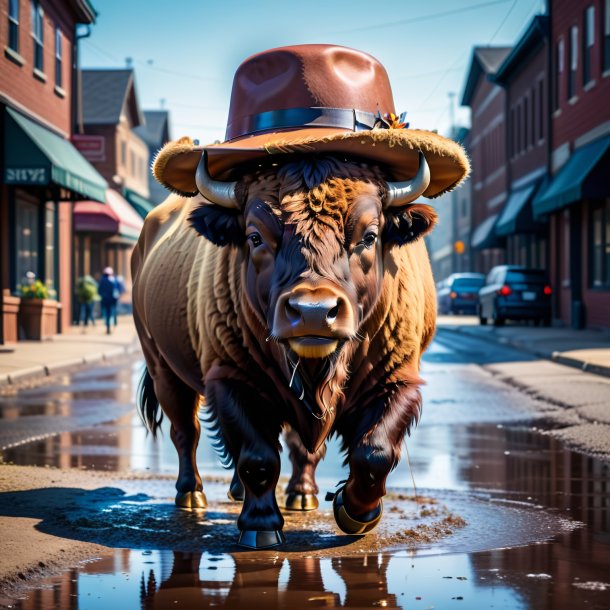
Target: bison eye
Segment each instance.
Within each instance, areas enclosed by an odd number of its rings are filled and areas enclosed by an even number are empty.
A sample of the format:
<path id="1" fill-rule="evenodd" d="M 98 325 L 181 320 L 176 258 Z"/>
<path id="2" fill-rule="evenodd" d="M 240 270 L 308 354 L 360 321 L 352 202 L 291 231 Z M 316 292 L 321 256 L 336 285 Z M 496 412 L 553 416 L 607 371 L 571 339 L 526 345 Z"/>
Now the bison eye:
<path id="1" fill-rule="evenodd" d="M 254 249 L 255 248 L 256 248 L 262 244 L 262 239 L 259 233 L 257 232 L 253 232 L 248 235 L 247 238 L 250 242 Z"/>
<path id="2" fill-rule="evenodd" d="M 366 248 L 370 248 L 374 246 L 377 240 L 377 234 L 374 232 L 367 232 L 364 236 L 362 242 L 362 243 Z"/>

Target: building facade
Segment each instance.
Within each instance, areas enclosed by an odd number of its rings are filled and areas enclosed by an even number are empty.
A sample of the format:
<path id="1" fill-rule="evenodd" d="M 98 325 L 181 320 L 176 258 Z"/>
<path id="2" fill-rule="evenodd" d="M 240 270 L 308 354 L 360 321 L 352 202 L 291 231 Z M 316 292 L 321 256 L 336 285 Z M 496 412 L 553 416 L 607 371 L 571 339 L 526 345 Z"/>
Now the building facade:
<path id="1" fill-rule="evenodd" d="M 96 13 L 87 0 L 9 0 L 0 6 L 0 45 L 5 49 L 0 58 L 0 166 L 2 181 L 0 188 L 0 271 L 1 307 L 0 342 L 10 342 L 27 337 L 24 328 L 25 304 L 20 296 L 20 287 L 34 275 L 43 284 L 50 297 L 44 305 L 47 317 L 56 321 L 51 327 L 52 333 L 60 331 L 70 323 L 72 304 L 72 284 L 71 255 L 73 202 L 82 199 L 102 200 L 106 182 L 70 143 L 73 120 L 73 96 L 75 40 L 76 24 L 93 24 Z"/>

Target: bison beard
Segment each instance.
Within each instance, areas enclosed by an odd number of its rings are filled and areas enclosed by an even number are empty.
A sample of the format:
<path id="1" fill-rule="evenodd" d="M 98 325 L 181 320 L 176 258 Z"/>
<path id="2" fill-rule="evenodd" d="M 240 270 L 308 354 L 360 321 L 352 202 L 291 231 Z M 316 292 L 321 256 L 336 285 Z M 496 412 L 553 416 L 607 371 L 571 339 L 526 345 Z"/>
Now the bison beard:
<path id="1" fill-rule="evenodd" d="M 308 510 L 317 506 L 314 472 L 328 434 L 339 433 L 351 473 L 334 500 L 335 517 L 340 528 L 350 534 L 366 533 L 380 521 L 386 476 L 400 459 L 401 442 L 420 412 L 419 361 L 434 332 L 435 307 L 434 288 L 428 258 L 421 237 L 433 227 L 437 217 L 430 207 L 418 204 L 383 210 L 386 184 L 379 168 L 331 157 L 310 156 L 284 165 L 258 169 L 239 181 L 240 211 L 173 196 L 149 215 L 133 258 L 134 314 L 148 367 L 140 398 L 142 417 L 153 432 L 159 424 L 157 396 L 171 423 L 171 436 L 180 457 L 177 504 L 186 508 L 204 507 L 205 499 L 194 455 L 199 437 L 199 397 L 204 394 L 210 419 L 219 430 L 218 443 L 236 468 L 230 496 L 245 500 L 238 522 L 241 544 L 259 548 L 283 543 L 283 520 L 274 496 L 280 468 L 278 435 L 286 424 L 293 430 L 287 439 L 294 471 L 287 489 L 287 508 Z M 331 346 L 332 353 L 296 347 L 302 344 Z"/>

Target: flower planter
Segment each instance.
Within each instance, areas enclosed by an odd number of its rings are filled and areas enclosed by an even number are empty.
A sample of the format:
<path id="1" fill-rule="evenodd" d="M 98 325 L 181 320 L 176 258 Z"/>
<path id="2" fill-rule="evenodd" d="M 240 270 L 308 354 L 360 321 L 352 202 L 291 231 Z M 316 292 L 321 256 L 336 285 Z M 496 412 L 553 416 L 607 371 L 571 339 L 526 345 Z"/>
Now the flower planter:
<path id="1" fill-rule="evenodd" d="M 18 341 L 18 317 L 20 298 L 8 294 L 0 295 L 0 302 L 2 309 L 3 339 L 4 343 L 12 343 Z"/>
<path id="2" fill-rule="evenodd" d="M 48 339 L 57 334 L 58 302 L 51 299 L 44 299 L 22 298 L 19 309 L 19 320 L 20 338 L 31 340 L 41 340 Z"/>

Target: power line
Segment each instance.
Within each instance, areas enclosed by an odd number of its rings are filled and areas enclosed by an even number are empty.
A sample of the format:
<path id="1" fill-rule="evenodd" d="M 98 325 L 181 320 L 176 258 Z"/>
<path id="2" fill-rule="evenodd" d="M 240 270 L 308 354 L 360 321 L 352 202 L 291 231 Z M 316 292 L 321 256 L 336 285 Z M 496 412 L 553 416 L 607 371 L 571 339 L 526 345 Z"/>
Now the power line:
<path id="1" fill-rule="evenodd" d="M 504 4 L 512 0 L 494 0 L 486 2 L 450 10 L 399 20 L 364 26 L 347 30 L 335 31 L 336 34 L 350 33 L 370 30 L 414 23 L 433 19 L 442 18 L 448 16 L 475 10 L 489 6 Z"/>
<path id="2" fill-rule="evenodd" d="M 516 5 L 518 0 L 514 0 L 513 3 L 506 14 L 504 18 L 495 32 L 491 38 L 488 43 L 488 47 L 491 44 L 502 28 L 506 22 Z"/>

